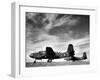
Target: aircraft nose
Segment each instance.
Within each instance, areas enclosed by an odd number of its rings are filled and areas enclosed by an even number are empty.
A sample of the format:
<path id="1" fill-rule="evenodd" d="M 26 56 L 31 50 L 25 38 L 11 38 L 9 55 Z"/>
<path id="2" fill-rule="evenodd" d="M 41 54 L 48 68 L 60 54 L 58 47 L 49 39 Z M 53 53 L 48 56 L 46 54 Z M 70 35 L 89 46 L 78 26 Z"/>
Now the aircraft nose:
<path id="1" fill-rule="evenodd" d="M 34 56 L 31 54 L 28 56 L 32 58 Z"/>

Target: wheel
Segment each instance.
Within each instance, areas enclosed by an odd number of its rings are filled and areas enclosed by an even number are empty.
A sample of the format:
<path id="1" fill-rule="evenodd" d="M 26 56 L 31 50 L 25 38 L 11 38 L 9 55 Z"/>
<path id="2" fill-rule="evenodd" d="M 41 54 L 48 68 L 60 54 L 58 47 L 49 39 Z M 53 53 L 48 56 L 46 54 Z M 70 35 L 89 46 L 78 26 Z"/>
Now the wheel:
<path id="1" fill-rule="evenodd" d="M 36 60 L 33 62 L 36 63 Z"/>
<path id="2" fill-rule="evenodd" d="M 49 62 L 49 59 L 46 61 Z"/>
<path id="3" fill-rule="evenodd" d="M 52 61 L 53 60 L 50 60 L 50 64 Z"/>

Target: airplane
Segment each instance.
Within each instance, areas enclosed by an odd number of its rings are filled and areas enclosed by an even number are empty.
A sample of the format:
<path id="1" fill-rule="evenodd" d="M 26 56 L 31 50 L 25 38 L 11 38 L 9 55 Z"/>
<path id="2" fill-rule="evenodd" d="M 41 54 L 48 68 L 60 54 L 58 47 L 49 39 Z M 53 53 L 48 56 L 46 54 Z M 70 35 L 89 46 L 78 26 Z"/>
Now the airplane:
<path id="1" fill-rule="evenodd" d="M 68 61 L 72 60 L 73 61 L 83 60 L 87 59 L 87 55 L 86 52 L 84 52 L 82 57 L 76 57 L 74 56 L 72 57 L 67 54 L 67 52 L 62 52 L 64 53 L 58 52 L 54 52 L 52 48 L 50 47 L 46 47 L 46 51 L 40 51 L 36 53 L 32 53 L 28 56 L 31 58 L 32 58 L 36 59 L 34 61 L 35 64 L 37 59 L 38 60 L 47 59 L 47 62 L 51 63 L 53 61 L 51 60 L 64 58 L 64 60 Z"/>

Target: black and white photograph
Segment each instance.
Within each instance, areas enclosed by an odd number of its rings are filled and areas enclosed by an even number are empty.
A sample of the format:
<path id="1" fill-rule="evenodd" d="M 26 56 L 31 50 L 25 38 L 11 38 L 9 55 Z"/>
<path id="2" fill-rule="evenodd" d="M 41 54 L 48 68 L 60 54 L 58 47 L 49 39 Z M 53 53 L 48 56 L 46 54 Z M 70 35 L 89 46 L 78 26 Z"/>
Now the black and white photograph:
<path id="1" fill-rule="evenodd" d="M 25 12 L 25 65 L 27 68 L 38 67 L 56 66 L 81 65 L 89 65 L 90 63 L 90 26 L 90 17 L 89 15 L 75 14 L 56 13 L 51 13 L 35 12 Z"/>

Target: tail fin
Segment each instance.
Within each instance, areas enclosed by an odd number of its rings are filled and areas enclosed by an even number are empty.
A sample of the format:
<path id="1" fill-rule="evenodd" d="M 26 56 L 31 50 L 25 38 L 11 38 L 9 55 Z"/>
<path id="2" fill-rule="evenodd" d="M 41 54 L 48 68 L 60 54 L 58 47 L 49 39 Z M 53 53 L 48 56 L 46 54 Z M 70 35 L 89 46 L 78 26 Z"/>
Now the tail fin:
<path id="1" fill-rule="evenodd" d="M 83 59 L 87 59 L 87 55 L 86 52 L 84 52 L 82 58 Z"/>

